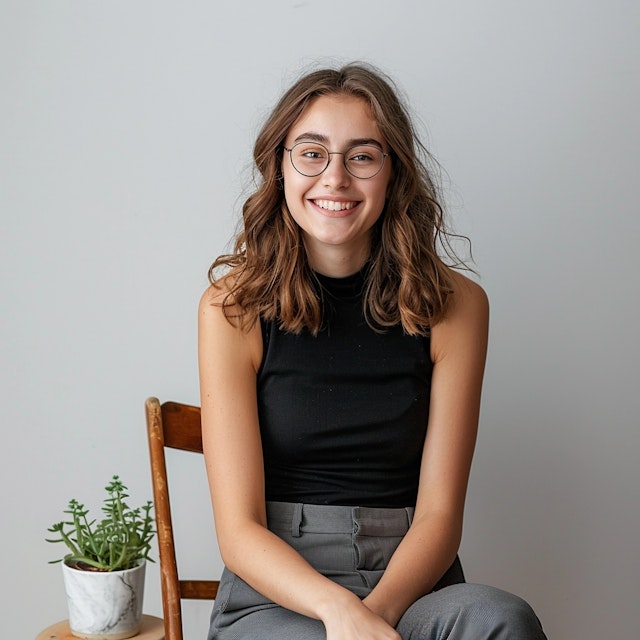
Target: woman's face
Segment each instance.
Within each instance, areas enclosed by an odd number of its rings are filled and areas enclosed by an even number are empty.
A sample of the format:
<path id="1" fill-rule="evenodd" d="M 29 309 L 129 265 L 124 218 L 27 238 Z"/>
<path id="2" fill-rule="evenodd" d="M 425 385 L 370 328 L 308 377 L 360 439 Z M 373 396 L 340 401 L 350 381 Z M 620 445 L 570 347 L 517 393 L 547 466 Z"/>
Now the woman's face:
<path id="1" fill-rule="evenodd" d="M 324 274 L 339 277 L 353 273 L 362 267 L 369 255 L 372 228 L 382 213 L 392 172 L 390 158 L 385 158 L 382 168 L 375 176 L 367 179 L 354 177 L 346 169 L 343 156 L 333 152 L 344 152 L 357 144 L 365 143 L 386 153 L 390 150 L 370 112 L 368 104 L 360 98 L 340 95 L 320 96 L 309 104 L 289 131 L 283 145 L 289 149 L 301 141 L 319 142 L 332 153 L 328 167 L 319 176 L 307 177 L 295 170 L 288 150 L 283 153 L 282 167 L 286 205 L 293 218 L 302 230 L 311 267 Z M 359 156 L 351 159 L 355 163 L 362 161 Z"/>

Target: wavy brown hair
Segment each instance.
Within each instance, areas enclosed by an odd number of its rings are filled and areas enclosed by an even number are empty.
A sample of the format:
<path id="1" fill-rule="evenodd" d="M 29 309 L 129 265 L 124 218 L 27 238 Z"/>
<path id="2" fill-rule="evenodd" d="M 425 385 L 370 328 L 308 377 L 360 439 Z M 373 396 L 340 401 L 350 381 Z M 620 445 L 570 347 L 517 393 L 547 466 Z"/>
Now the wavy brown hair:
<path id="1" fill-rule="evenodd" d="M 247 330 L 259 317 L 278 322 L 282 329 L 297 333 L 305 329 L 316 335 L 323 325 L 322 305 L 315 277 L 308 263 L 302 232 L 291 216 L 285 203 L 281 168 L 284 138 L 305 109 L 316 97 L 336 94 L 358 97 L 367 103 L 380 131 L 390 148 L 393 170 L 384 210 L 374 227 L 364 300 L 364 312 L 368 322 L 376 331 L 401 323 L 405 332 L 412 335 L 426 335 L 431 327 L 443 318 L 452 292 L 452 275 L 441 255 L 454 262 L 453 266 L 462 265 L 451 245 L 436 183 L 429 168 L 436 165 L 417 135 L 408 112 L 392 82 L 379 71 L 365 64 L 350 64 L 341 68 L 316 70 L 302 77 L 284 94 L 260 130 L 254 146 L 254 158 L 257 181 L 256 189 L 243 204 L 243 228 L 236 238 L 232 252 L 218 257 L 209 269 L 209 280 L 218 288 L 222 277 L 228 292 L 222 303 L 227 318 Z"/>

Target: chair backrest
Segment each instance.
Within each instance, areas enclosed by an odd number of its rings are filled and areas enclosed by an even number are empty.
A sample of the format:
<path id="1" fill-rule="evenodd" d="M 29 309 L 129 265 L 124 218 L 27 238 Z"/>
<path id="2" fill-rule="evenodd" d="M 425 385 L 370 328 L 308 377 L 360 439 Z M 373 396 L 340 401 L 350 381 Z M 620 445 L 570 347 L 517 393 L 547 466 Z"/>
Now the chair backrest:
<path id="1" fill-rule="evenodd" d="M 146 400 L 145 407 L 152 479 L 159 554 L 162 598 L 166 640 L 183 640 L 181 599 L 215 599 L 219 584 L 218 580 L 183 580 L 179 578 L 178 572 L 172 523 L 165 453 L 165 447 L 199 453 L 203 451 L 202 445 L 200 407 L 171 402 L 160 403 L 157 398 L 152 397 Z"/>

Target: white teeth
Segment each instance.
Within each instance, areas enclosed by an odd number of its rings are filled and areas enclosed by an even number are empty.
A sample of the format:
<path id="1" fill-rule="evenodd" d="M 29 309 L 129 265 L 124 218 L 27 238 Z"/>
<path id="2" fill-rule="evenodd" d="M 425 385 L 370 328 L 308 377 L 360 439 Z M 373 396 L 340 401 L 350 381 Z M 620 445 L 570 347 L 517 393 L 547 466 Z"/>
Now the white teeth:
<path id="1" fill-rule="evenodd" d="M 314 203 L 321 208 L 333 211 L 338 211 L 347 210 L 352 208 L 358 203 L 354 202 L 339 202 L 327 200 L 314 200 Z"/>

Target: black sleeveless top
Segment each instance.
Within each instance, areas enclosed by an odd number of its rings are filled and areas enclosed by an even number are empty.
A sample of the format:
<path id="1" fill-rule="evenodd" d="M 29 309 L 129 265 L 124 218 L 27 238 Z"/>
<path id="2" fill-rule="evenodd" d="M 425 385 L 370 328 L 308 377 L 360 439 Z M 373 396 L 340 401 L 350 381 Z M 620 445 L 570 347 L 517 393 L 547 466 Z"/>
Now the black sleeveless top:
<path id="1" fill-rule="evenodd" d="M 259 416 L 264 457 L 267 500 L 319 504 L 400 507 L 415 506 L 421 457 L 427 426 L 432 366 L 428 338 L 407 336 L 399 325 L 378 334 L 367 325 L 362 311 L 362 298 L 365 275 L 365 270 L 340 280 L 316 274 L 324 305 L 325 327 L 316 337 L 305 331 L 297 335 L 280 330 L 275 322 L 262 322 L 264 353 L 257 381 Z"/>

